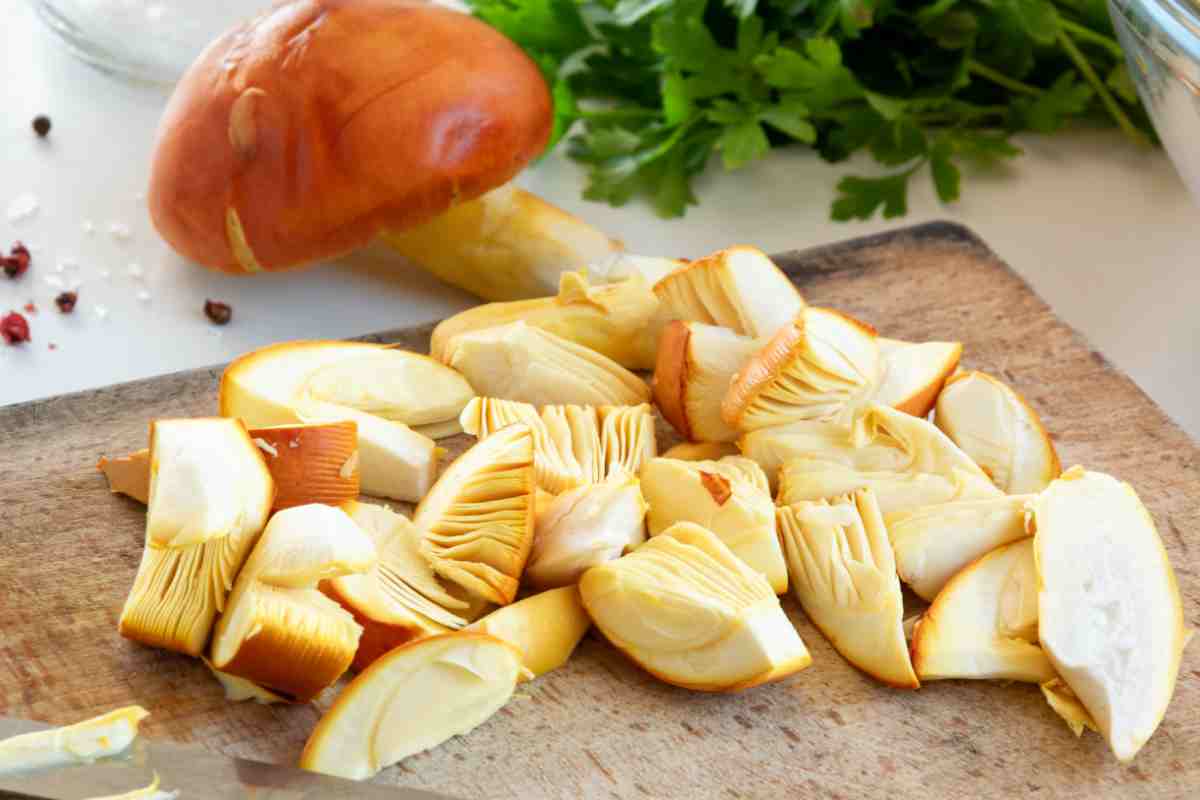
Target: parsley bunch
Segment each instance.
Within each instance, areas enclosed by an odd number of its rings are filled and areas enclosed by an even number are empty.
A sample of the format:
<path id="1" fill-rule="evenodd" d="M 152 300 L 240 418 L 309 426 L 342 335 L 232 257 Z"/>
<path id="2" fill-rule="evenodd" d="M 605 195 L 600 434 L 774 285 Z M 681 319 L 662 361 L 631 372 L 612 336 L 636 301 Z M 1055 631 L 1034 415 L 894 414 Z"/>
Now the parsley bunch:
<path id="1" fill-rule="evenodd" d="M 662 217 L 680 216 L 696 201 L 691 182 L 718 152 L 726 169 L 736 169 L 766 154 L 773 147 L 797 142 L 813 147 L 824 159 L 836 163 L 865 148 L 888 172 L 881 177 L 846 176 L 838 185 L 831 216 L 836 220 L 904 215 L 910 180 L 927 170 L 943 203 L 958 198 L 963 161 L 992 162 L 1020 155 L 1010 138 L 1017 131 L 1055 132 L 1077 117 L 1115 124 L 1136 139 L 1154 135 L 1127 73 L 1103 0 L 467 0 L 474 13 L 513 39 L 538 63 L 552 87 L 555 106 L 554 143 L 568 135 L 568 154 L 588 167 L 586 198 L 618 205 L 645 194 Z"/>

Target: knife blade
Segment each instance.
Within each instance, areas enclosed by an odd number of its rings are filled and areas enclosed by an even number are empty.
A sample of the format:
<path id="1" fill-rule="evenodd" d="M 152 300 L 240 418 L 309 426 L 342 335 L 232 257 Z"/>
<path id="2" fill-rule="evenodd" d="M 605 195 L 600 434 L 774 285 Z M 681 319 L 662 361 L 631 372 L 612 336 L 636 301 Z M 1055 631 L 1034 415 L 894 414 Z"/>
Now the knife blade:
<path id="1" fill-rule="evenodd" d="M 131 791 L 150 785 L 157 772 L 162 792 L 178 791 L 179 800 L 448 800 L 446 796 L 422 790 L 349 781 L 289 767 L 223 756 L 199 748 L 148 740 L 140 736 L 126 754 L 88 764 L 10 775 L 0 775 L 0 797 L 40 800 L 80 800 Z M 51 727 L 43 723 L 0 717 L 0 739 Z"/>

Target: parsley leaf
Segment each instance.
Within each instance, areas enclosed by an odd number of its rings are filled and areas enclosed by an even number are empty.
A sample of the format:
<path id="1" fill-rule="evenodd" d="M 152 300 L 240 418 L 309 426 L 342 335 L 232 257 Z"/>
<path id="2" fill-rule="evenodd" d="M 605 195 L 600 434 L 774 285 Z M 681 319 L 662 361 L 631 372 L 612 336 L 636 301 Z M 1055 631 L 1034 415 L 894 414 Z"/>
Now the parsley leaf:
<path id="1" fill-rule="evenodd" d="M 832 219 L 839 221 L 846 221 L 852 219 L 868 219 L 882 206 L 884 218 L 893 218 L 907 214 L 907 187 L 912 171 L 908 171 L 894 175 L 878 178 L 865 178 L 857 176 L 846 176 L 836 186 L 839 195 L 832 207 Z"/>
<path id="2" fill-rule="evenodd" d="M 940 200 L 949 204 L 962 193 L 964 163 L 999 163 L 1021 154 L 1010 137 L 1023 131 L 1055 133 L 1081 118 L 1114 122 L 1133 138 L 1153 133 L 1149 117 L 1141 107 L 1102 0 L 467 0 L 474 13 L 514 40 L 539 65 L 555 102 L 551 143 L 567 138 L 566 154 L 586 167 L 585 197 L 619 206 L 641 196 L 662 216 L 677 216 L 696 203 L 694 180 L 719 159 L 726 169 L 738 169 L 781 146 L 810 146 L 826 161 L 839 162 L 858 152 L 897 172 L 879 177 L 850 176 L 839 182 L 831 211 L 835 219 L 866 219 L 878 212 L 889 218 L 906 212 L 909 181 L 926 167 Z"/>

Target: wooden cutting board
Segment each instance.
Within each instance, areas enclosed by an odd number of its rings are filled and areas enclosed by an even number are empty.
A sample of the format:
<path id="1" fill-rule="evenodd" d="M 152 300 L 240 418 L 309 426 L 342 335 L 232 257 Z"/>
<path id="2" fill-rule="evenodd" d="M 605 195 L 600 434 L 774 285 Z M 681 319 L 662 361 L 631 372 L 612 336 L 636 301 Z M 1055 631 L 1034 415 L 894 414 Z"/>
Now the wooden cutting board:
<path id="1" fill-rule="evenodd" d="M 732 696 L 696 694 L 658 683 L 590 633 L 567 666 L 524 686 L 500 714 L 473 732 L 388 770 L 378 780 L 434 789 L 465 798 L 559 797 L 735 798 L 1152 797 L 1200 797 L 1200 652 L 1195 644 L 1185 656 L 1175 697 L 1160 729 L 1132 766 L 1119 766 L 1095 734 L 1074 738 L 1032 685 L 958 681 L 932 683 L 913 693 L 878 685 L 846 665 L 788 598 L 784 604 L 813 654 L 813 666 L 787 680 Z M 0 714 L 67 723 L 134 701 L 152 710 L 145 734 L 195 744 L 232 755 L 293 765 L 332 692 L 314 706 L 269 707 L 228 703 L 200 662 L 126 642 L 115 634 L 118 615 L 140 559 L 144 513 L 136 503 L 110 494 L 93 465 L 101 454 L 120 454 L 145 445 L 149 418 L 214 414 L 219 366 L 0 409 Z M 1200 450 L 1135 384 L 1098 354 L 971 233 L 955 225 L 933 224 L 778 257 L 812 303 L 844 309 L 897 339 L 961 339 L 967 367 L 988 370 L 1009 382 L 1038 409 L 1066 465 L 1081 463 L 1131 481 L 1154 516 L 1178 575 L 1189 625 L 1199 626 L 1200 557 Z M 386 333 L 380 337 L 426 353 L 430 326 Z"/>

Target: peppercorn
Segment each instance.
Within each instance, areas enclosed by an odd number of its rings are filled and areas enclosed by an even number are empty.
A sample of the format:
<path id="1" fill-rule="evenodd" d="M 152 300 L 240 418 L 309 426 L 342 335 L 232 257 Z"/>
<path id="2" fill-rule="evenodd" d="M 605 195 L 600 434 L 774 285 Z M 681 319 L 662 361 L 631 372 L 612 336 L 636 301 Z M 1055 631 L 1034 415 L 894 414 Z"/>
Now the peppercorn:
<path id="1" fill-rule="evenodd" d="M 7 277 L 13 280 L 26 272 L 31 262 L 31 252 L 18 240 L 10 250 L 10 256 L 0 256 L 0 262 Z"/>
<path id="2" fill-rule="evenodd" d="M 70 313 L 74 310 L 78 297 L 76 291 L 63 291 L 54 300 L 61 313 Z"/>
<path id="3" fill-rule="evenodd" d="M 30 341 L 30 333 L 28 323 L 25 317 L 14 311 L 0 318 L 0 335 L 8 345 L 14 345 Z"/>
<path id="4" fill-rule="evenodd" d="M 32 124 L 33 129 L 37 135 L 42 138 L 46 137 L 50 131 L 51 127 L 51 121 L 49 117 L 45 115 L 38 115 L 33 119 Z"/>
<path id="5" fill-rule="evenodd" d="M 229 323 L 232 317 L 232 308 L 228 304 L 210 299 L 204 303 L 204 313 L 215 325 L 225 325 Z"/>

